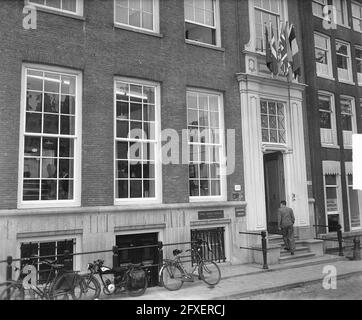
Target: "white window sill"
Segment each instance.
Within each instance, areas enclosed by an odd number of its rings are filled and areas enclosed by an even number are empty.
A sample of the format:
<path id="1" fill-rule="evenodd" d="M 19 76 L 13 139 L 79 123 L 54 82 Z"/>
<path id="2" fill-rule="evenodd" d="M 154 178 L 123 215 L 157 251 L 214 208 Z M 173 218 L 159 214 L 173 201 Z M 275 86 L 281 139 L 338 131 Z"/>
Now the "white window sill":
<path id="1" fill-rule="evenodd" d="M 338 145 L 333 145 L 325 144 L 321 144 L 321 147 L 324 148 L 339 149 L 340 149 L 340 146 Z"/>
<path id="2" fill-rule="evenodd" d="M 335 78 L 332 76 L 327 75 L 317 74 L 317 77 L 324 79 L 331 80 L 331 81 L 335 81 Z"/>
<path id="3" fill-rule="evenodd" d="M 149 30 L 139 28 L 121 24 L 117 23 L 114 23 L 114 27 L 118 29 L 123 29 L 128 31 L 132 31 L 138 33 L 153 36 L 159 38 L 163 38 L 163 34 L 161 34 L 157 32 Z"/>
<path id="4" fill-rule="evenodd" d="M 45 200 L 41 201 L 32 201 L 22 202 L 18 203 L 18 209 L 28 209 L 55 208 L 63 208 L 80 207 L 81 205 L 80 201 L 73 201 L 75 200 L 67 201 L 68 200 L 60 201 Z"/>
<path id="5" fill-rule="evenodd" d="M 339 23 L 335 24 L 339 27 L 341 27 L 351 30 L 352 29 L 351 26 L 348 25 L 338 24 Z"/>
<path id="6" fill-rule="evenodd" d="M 210 202 L 227 201 L 226 196 L 210 196 L 198 197 L 190 196 L 189 199 L 190 203 Z"/>
<path id="7" fill-rule="evenodd" d="M 185 39 L 185 43 L 188 44 L 201 47 L 212 49 L 219 51 L 220 51 L 224 52 L 225 50 L 224 48 L 214 45 L 212 45 L 196 41 L 187 39 Z"/>
<path id="8" fill-rule="evenodd" d="M 355 85 L 355 82 L 347 80 L 338 80 L 339 84 L 340 83 L 351 85 Z"/>
<path id="9" fill-rule="evenodd" d="M 135 206 L 139 206 L 141 207 L 146 205 L 153 204 L 157 205 L 162 204 L 162 201 L 160 199 L 156 198 L 152 198 L 148 199 L 144 198 L 134 198 L 130 199 L 126 198 L 128 199 L 116 199 L 114 200 L 114 204 L 115 206 L 130 205 Z"/>
<path id="10" fill-rule="evenodd" d="M 348 145 L 344 145 L 344 149 L 347 150 L 352 150 L 352 146 Z"/>
<path id="11" fill-rule="evenodd" d="M 31 3 L 29 4 L 27 4 L 27 5 L 35 7 L 37 11 L 61 16 L 71 18 L 78 20 L 85 21 L 85 16 L 84 16 L 81 14 L 74 13 L 68 12 L 63 11 L 46 7 L 41 7 L 35 4 Z"/>

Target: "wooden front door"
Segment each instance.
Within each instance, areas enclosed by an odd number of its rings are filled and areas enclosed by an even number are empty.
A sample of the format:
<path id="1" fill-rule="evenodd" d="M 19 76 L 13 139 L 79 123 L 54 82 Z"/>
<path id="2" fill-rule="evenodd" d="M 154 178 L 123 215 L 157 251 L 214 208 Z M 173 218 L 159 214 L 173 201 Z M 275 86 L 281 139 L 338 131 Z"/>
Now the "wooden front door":
<path id="1" fill-rule="evenodd" d="M 285 189 L 284 172 L 283 155 L 279 152 L 274 152 L 276 153 L 265 154 L 264 157 L 265 190 L 266 203 L 267 225 L 267 229 L 269 233 L 279 233 L 277 226 L 277 211 L 280 206 L 280 201 L 285 200 Z"/>

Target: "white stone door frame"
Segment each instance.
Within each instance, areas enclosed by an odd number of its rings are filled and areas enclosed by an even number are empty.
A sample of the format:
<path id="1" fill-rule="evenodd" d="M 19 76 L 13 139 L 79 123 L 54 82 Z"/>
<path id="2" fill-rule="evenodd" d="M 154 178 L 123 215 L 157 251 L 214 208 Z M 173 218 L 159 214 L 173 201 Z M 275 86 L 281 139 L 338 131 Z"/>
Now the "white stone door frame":
<path id="1" fill-rule="evenodd" d="M 251 231 L 267 230 L 264 173 L 264 152 L 271 151 L 281 151 L 283 154 L 286 200 L 289 206 L 294 210 L 296 218 L 295 226 L 310 226 L 309 215 L 305 149 L 303 118 L 303 93 L 306 86 L 298 83 L 289 83 L 283 80 L 273 79 L 251 74 L 237 74 L 241 98 L 241 108 L 244 176 L 245 190 L 245 199 L 247 203 L 247 228 Z M 262 143 L 260 109 L 260 102 L 262 98 L 285 102 L 286 109 L 287 145 L 270 145 Z"/>

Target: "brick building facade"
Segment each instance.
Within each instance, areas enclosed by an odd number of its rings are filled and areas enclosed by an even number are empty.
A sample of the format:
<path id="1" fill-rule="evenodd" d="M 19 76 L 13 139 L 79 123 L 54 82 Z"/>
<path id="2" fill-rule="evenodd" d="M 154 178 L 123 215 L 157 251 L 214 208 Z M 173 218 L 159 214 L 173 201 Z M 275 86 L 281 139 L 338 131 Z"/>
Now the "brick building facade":
<path id="1" fill-rule="evenodd" d="M 265 55 L 261 47 L 264 19 L 294 23 L 297 30 L 301 30 L 298 1 L 261 2 L 256 0 L 206 1 L 201 5 L 194 1 L 104 1 L 96 0 L 59 1 L 57 8 L 44 1 L 1 1 L 0 14 L 0 133 L 0 182 L 0 260 L 9 255 L 17 257 L 36 251 L 41 254 L 58 252 L 66 247 L 78 252 L 110 249 L 114 245 L 187 242 L 196 234 L 210 236 L 221 249 L 218 253 L 221 262 L 244 263 L 253 261 L 253 253 L 238 249 L 258 242 L 253 236 L 239 235 L 240 231 L 275 231 L 276 221 L 275 208 L 285 198 L 296 213 L 297 234 L 302 239 L 311 237 L 314 212 L 311 187 L 306 187 L 311 175 L 309 164 L 309 138 L 304 126 L 306 119 L 304 76 L 292 83 L 281 77 L 272 77 L 265 67 Z M 183 130 L 190 130 L 186 158 L 189 162 L 178 164 L 161 164 L 161 135 L 163 129 L 174 129 L 181 138 Z M 262 113 L 265 107 L 277 110 L 280 123 L 278 141 L 272 141 L 273 127 L 263 127 L 262 117 L 276 117 L 271 113 Z M 25 4 L 36 5 L 37 29 L 24 29 Z M 124 133 L 124 127 L 131 128 L 156 128 L 148 136 L 128 138 Z M 134 164 L 128 156 L 135 139 L 142 146 L 139 152 L 142 165 Z M 235 149 L 235 157 L 228 158 L 228 167 L 236 166 L 225 178 L 214 173 L 214 167 L 223 169 L 226 156 L 232 155 Z M 75 257 L 75 268 L 84 270 L 86 263 L 99 255 Z M 211 129 L 210 141 L 198 137 L 200 128 Z M 219 154 L 210 161 L 205 160 L 202 150 L 209 150 L 208 156 Z M 144 253 L 143 260 L 154 260 L 153 253 Z M 227 130 L 233 130 L 235 139 L 229 138 Z M 297 39 L 303 52 L 300 32 Z"/>

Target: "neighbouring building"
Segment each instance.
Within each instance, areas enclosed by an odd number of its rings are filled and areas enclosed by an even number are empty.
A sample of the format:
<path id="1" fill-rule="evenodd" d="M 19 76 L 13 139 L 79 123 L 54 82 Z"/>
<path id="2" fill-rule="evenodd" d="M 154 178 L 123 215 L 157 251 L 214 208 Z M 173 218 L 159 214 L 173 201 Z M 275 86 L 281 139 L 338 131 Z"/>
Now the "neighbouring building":
<path id="1" fill-rule="evenodd" d="M 66 248 L 73 253 L 109 250 L 115 245 L 121 247 L 186 242 L 201 236 L 213 245 L 215 259 L 228 263 L 247 263 L 253 261 L 253 253 L 239 247 L 256 245 L 261 239 L 238 232 L 276 232 L 276 209 L 284 198 L 296 213 L 296 228 L 299 239 L 313 239 L 314 209 L 313 192 L 310 180 L 316 185 L 316 162 L 320 150 L 314 150 L 316 134 L 308 138 L 308 129 L 316 119 L 306 111 L 314 105 L 304 98 L 310 79 L 311 64 L 307 63 L 308 77 L 289 82 L 283 77 L 271 75 L 265 64 L 264 23 L 272 23 L 276 29 L 281 21 L 295 24 L 300 51 L 312 50 L 309 43 L 302 43 L 302 22 L 300 18 L 300 1 L 272 0 L 184 0 L 108 0 L 9 1 L 1 0 L 0 17 L 0 244 L 0 261 L 8 256 L 27 257 L 35 253 L 41 256 L 63 253 Z M 119 263 L 139 260 L 149 264 L 158 262 L 157 249 L 143 249 L 136 252 L 123 250 Z M 111 253 L 73 256 L 74 269 L 84 270 L 87 262 L 103 257 L 111 264 Z M 169 154 L 163 151 L 172 136 L 172 142 L 178 139 L 179 163 L 164 163 Z M 26 4 L 36 8 L 36 29 L 24 28 L 24 19 L 31 11 L 23 10 Z M 309 165 L 309 146 L 310 142 L 313 162 Z M 157 268 L 153 274 L 157 282 Z"/>
<path id="2" fill-rule="evenodd" d="M 346 235 L 361 234 L 362 228 L 362 192 L 353 189 L 352 154 L 352 135 L 362 132 L 362 7 L 362 1 L 352 0 L 316 0 L 314 1 L 301 1 L 300 10 L 302 18 L 302 26 L 305 68 L 305 75 L 308 123 L 312 178 L 310 182 L 313 184 L 313 197 L 315 201 L 316 215 L 315 225 L 321 225 L 317 229 L 319 234 L 333 234 L 340 224 Z"/>

